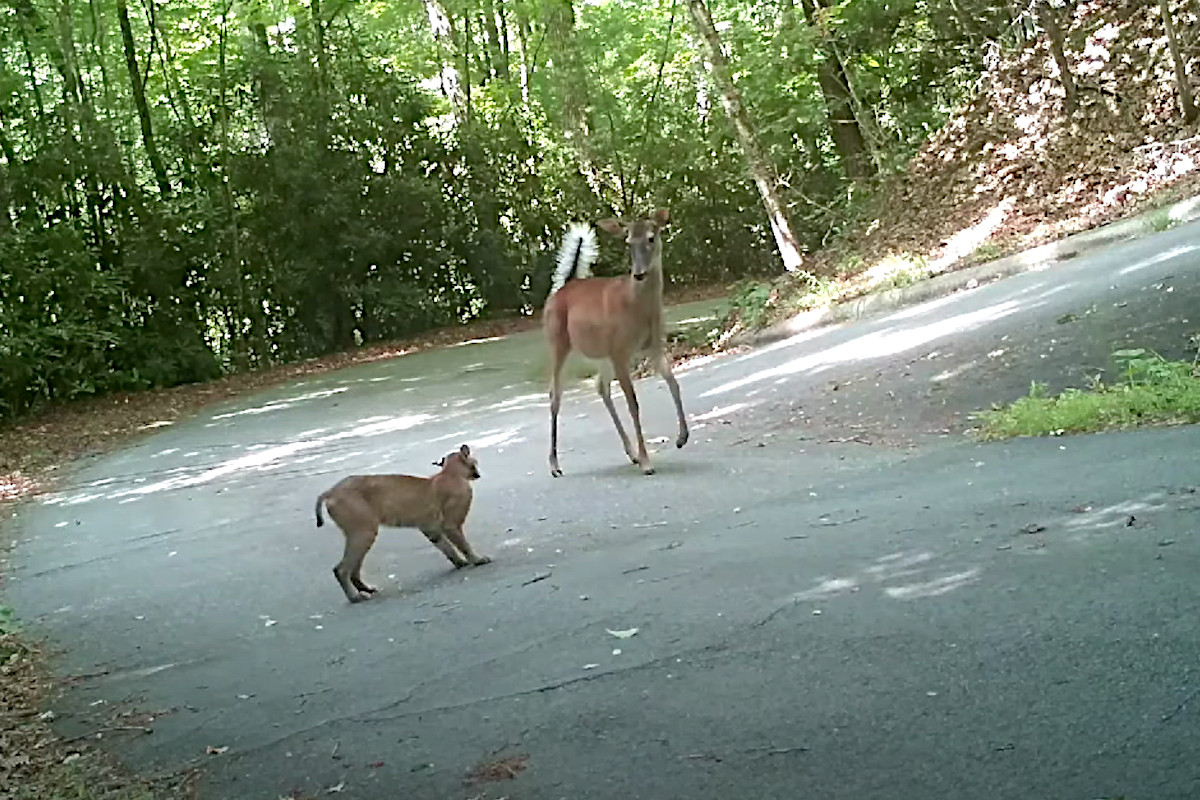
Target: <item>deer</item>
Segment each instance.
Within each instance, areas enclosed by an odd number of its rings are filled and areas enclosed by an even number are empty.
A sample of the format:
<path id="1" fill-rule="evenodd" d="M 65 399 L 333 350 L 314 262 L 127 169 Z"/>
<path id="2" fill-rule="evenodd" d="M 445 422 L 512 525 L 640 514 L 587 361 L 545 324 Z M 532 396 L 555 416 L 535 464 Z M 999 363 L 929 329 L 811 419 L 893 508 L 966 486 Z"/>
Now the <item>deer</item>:
<path id="1" fill-rule="evenodd" d="M 617 277 L 592 277 L 590 269 L 599 254 L 596 233 L 588 223 L 571 224 L 560 248 L 550 290 L 543 308 L 543 326 L 551 354 L 550 423 L 549 469 L 554 478 L 562 475 L 558 457 L 558 419 L 562 397 L 562 372 L 566 358 L 573 350 L 601 364 L 594 385 L 614 425 L 627 456 L 646 475 L 655 474 L 646 447 L 631 371 L 634 357 L 647 357 L 668 386 L 678 416 L 677 448 L 682 448 L 690 437 L 679 386 L 667 357 L 663 304 L 662 230 L 668 225 L 669 211 L 662 207 L 648 217 L 625 222 L 615 218 L 602 219 L 596 224 L 602 231 L 625 240 L 631 259 L 630 274 Z M 635 452 L 612 400 L 611 386 L 614 376 L 624 393 L 638 446 Z"/>

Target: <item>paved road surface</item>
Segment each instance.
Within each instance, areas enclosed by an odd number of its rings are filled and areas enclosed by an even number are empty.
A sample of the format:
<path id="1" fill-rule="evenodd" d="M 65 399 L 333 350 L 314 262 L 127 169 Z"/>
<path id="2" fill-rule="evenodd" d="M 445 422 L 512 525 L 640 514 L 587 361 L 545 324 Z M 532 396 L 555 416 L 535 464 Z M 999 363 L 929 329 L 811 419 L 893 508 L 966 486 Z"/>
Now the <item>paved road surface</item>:
<path id="1" fill-rule="evenodd" d="M 479 342 L 346 370 L 216 408 L 80 469 L 62 492 L 24 510 L 8 598 L 25 620 L 65 648 L 61 669 L 86 676 L 60 703 L 64 729 L 73 735 L 109 725 L 116 713 L 152 716 L 153 735 L 111 734 L 105 739 L 137 768 L 153 771 L 203 764 L 206 797 L 272 800 L 283 795 L 422 800 L 453 798 L 844 798 L 848 800 L 958 798 L 1194 798 L 1200 796 L 1200 430 L 1190 428 L 977 445 L 962 435 L 967 409 L 1023 394 L 1031 379 L 1070 384 L 1101 368 L 1126 334 L 1179 356 L 1200 315 L 1200 225 L 1191 225 L 884 317 L 818 332 L 692 368 L 680 376 L 695 435 L 685 450 L 656 444 L 657 476 L 643 477 L 625 461 L 599 402 L 582 386 L 565 401 L 562 480 L 550 479 L 545 462 L 547 415 L 536 334 Z M 468 535 L 496 563 L 455 573 L 415 532 L 385 534 L 368 559 L 366 572 L 386 587 L 372 603 L 347 606 L 329 571 L 341 548 L 335 530 L 313 528 L 313 497 L 349 471 L 419 471 L 463 441 L 477 448 L 482 473 Z M 656 378 L 640 383 L 650 436 L 674 434 L 668 392 Z M 526 767 L 513 781 L 466 785 L 469 770 L 510 756 Z"/>

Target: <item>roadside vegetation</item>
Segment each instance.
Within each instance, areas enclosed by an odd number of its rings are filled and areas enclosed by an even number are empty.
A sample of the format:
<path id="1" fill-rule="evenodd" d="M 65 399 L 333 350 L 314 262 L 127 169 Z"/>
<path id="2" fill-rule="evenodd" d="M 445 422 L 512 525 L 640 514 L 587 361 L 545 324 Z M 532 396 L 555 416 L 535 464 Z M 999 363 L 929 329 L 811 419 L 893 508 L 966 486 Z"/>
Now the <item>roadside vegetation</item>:
<path id="1" fill-rule="evenodd" d="M 1192 87 L 1200 65 L 1195 46 L 1200 23 L 1195 7 L 1171 3 L 1177 23 L 1186 18 L 1193 56 L 1186 57 L 1188 80 L 1179 81 L 1160 4 L 1113 0 L 1106 2 L 1067 2 L 1059 13 L 1040 2 L 1029 6 L 1043 14 L 1061 13 L 1062 41 L 1039 35 L 1023 47 L 999 50 L 979 78 L 974 96 L 918 150 L 901 172 L 883 175 L 874 191 L 856 197 L 837 226 L 807 258 L 805 275 L 753 276 L 738 289 L 727 326 L 750 332 L 806 311 L 984 263 L 1136 213 L 1149 212 L 1146 229 L 1163 232 L 1178 223 L 1163 206 L 1190 197 L 1200 190 L 1200 145 Z"/>
<path id="2" fill-rule="evenodd" d="M 1174 361 L 1141 349 L 1116 351 L 1112 356 L 1119 370 L 1116 380 L 1106 382 L 1097 376 L 1086 389 L 1068 389 L 1056 395 L 1048 395 L 1044 384 L 1032 384 L 1028 395 L 1010 404 L 977 414 L 977 436 L 986 442 L 1025 436 L 1056 436 L 1159 425 L 1200 423 L 1200 335 L 1192 337 L 1197 353 L 1190 361 Z"/>
<path id="3" fill-rule="evenodd" d="M 45 707 L 56 686 L 49 672 L 46 654 L 21 634 L 10 608 L 0 605 L 0 728 L 0 800 L 185 800 L 193 796 L 193 775 L 187 774 L 154 783 L 133 775 L 96 747 L 104 736 L 123 735 L 122 726 L 116 723 L 107 730 L 77 739 L 62 738 L 53 729 L 54 714 Z"/>

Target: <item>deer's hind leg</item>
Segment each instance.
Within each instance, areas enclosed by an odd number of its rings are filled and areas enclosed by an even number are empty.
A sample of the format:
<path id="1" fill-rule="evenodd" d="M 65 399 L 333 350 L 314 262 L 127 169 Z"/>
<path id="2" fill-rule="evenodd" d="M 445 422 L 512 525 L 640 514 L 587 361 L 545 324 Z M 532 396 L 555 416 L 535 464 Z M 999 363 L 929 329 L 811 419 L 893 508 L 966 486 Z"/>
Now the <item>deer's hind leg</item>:
<path id="1" fill-rule="evenodd" d="M 614 405 L 611 394 L 611 385 L 614 375 L 614 370 L 610 362 L 602 362 L 595 380 L 596 389 L 603 402 L 605 407 L 609 414 L 622 443 L 623 449 L 633 464 L 638 464 L 638 459 L 633 450 L 630 442 Z"/>
<path id="2" fill-rule="evenodd" d="M 558 439 L 558 419 L 562 396 L 561 377 L 566 358 L 570 350 L 564 330 L 548 328 L 552 354 L 552 367 L 550 395 L 550 442 L 549 463 L 551 475 L 558 478 L 563 474 L 559 464 L 557 449 Z"/>

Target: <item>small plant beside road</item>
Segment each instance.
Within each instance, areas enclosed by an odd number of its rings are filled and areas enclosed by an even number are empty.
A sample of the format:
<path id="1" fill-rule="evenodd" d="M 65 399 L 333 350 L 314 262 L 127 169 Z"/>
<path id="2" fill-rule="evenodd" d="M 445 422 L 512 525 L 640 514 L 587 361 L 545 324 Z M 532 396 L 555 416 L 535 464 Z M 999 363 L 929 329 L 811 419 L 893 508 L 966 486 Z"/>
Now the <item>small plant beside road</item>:
<path id="1" fill-rule="evenodd" d="M 1092 432 L 1156 425 L 1200 423 L 1200 333 L 1192 337 L 1192 346 L 1198 349 L 1191 360 L 1169 360 L 1156 353 L 1141 349 L 1121 350 L 1112 354 L 1119 368 L 1119 378 L 1108 384 L 1097 377 L 1088 389 L 1068 389 L 1057 395 L 1048 395 L 1044 384 L 1034 383 L 1028 395 L 1008 405 L 996 407 L 976 415 L 978 436 L 987 442 L 1022 436 L 1042 436 Z"/>

